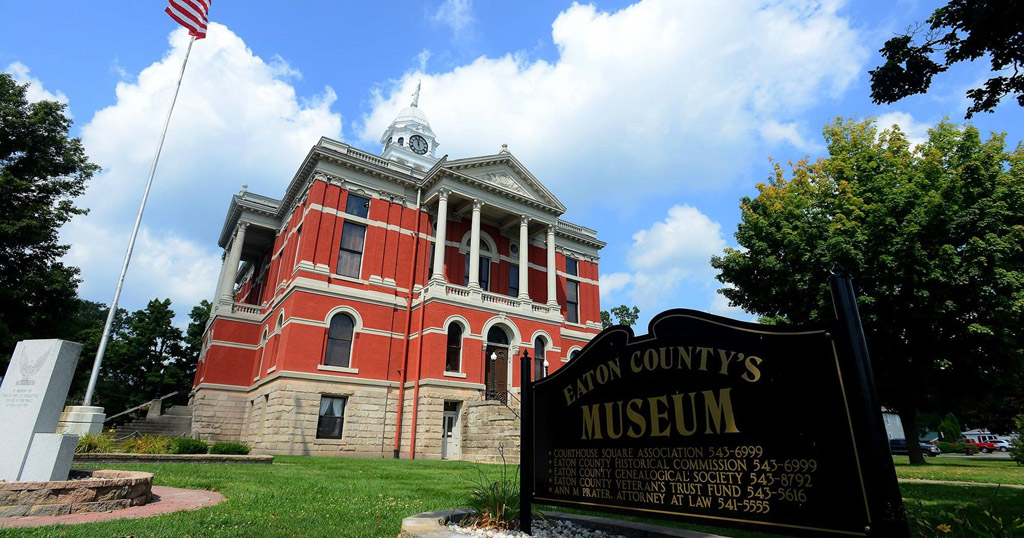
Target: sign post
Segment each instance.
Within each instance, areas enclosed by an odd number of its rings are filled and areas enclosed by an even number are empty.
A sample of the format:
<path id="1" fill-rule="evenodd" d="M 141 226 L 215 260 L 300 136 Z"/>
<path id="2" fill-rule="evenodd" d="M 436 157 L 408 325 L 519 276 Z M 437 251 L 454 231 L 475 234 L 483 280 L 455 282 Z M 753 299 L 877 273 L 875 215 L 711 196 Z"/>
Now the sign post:
<path id="1" fill-rule="evenodd" d="M 527 511 L 531 502 L 807 536 L 910 537 L 875 394 L 870 366 L 849 277 L 836 271 L 831 281 L 837 320 L 822 326 L 777 327 L 744 322 L 685 309 L 668 310 L 653 318 L 647 335 L 635 336 L 629 327 L 615 326 L 597 335 L 576 358 L 546 378 L 529 383 L 528 362 L 522 362 L 523 409 L 521 522 L 529 523 Z"/>
<path id="2" fill-rule="evenodd" d="M 534 451 L 527 448 L 534 445 L 533 392 L 531 377 L 531 359 L 527 349 L 524 349 L 521 359 L 521 376 L 520 380 L 521 392 L 521 447 L 520 470 L 520 530 L 526 534 L 532 534 L 532 504 L 534 489 L 534 482 L 535 456 Z"/>

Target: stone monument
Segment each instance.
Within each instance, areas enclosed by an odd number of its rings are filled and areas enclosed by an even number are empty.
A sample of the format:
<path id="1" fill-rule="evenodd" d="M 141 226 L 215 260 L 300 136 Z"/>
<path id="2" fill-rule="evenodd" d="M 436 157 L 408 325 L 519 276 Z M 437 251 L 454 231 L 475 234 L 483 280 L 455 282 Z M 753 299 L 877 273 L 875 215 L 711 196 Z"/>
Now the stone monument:
<path id="1" fill-rule="evenodd" d="M 66 480 L 71 466 L 78 436 L 55 433 L 82 347 L 79 343 L 53 339 L 20 341 L 17 345 L 0 389 L 0 419 L 5 430 L 0 437 L 0 479 L 7 481 L 43 481 Z"/>

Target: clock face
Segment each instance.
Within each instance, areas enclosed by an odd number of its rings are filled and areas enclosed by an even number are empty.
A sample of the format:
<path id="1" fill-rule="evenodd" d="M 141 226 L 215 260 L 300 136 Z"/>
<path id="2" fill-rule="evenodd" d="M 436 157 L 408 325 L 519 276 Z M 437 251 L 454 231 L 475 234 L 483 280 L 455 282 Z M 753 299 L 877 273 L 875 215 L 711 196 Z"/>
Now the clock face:
<path id="1" fill-rule="evenodd" d="M 409 147 L 417 154 L 422 155 L 426 153 L 428 148 L 427 142 L 422 136 L 418 135 L 412 135 L 409 140 Z"/>

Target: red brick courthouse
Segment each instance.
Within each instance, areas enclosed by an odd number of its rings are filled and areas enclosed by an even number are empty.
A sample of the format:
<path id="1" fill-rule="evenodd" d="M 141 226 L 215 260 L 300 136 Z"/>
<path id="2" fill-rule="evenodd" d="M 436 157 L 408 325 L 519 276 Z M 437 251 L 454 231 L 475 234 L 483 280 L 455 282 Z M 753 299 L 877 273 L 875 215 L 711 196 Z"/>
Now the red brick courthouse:
<path id="1" fill-rule="evenodd" d="M 324 137 L 311 149 L 279 200 L 244 190 L 232 197 L 218 243 L 226 252 L 192 394 L 193 433 L 203 439 L 244 441 L 260 452 L 296 454 L 390 456 L 495 461 L 501 450 L 513 458 L 518 455 L 519 355 L 526 348 L 535 359 L 534 376 L 544 376 L 572 358 L 600 329 L 597 255 L 604 245 L 593 230 L 558 219 L 566 209 L 506 148 L 493 155 L 451 160 L 435 158 L 436 138 L 415 99 L 383 134 L 380 157 Z"/>

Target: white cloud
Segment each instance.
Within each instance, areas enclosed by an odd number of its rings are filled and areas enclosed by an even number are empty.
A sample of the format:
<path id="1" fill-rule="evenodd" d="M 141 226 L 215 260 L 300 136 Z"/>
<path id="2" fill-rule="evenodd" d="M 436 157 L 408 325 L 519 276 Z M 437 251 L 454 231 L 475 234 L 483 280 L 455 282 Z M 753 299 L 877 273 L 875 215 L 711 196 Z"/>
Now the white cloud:
<path id="1" fill-rule="evenodd" d="M 632 275 L 629 273 L 620 272 L 600 275 L 600 297 L 602 301 L 615 292 L 626 287 L 632 281 Z"/>
<path id="2" fill-rule="evenodd" d="M 768 142 L 774 144 L 785 142 L 802 151 L 809 153 L 815 153 L 823 150 L 825 146 L 815 141 L 806 139 L 799 131 L 799 128 L 796 122 L 782 123 L 774 120 L 770 120 L 763 123 L 760 128 L 760 135 Z"/>
<path id="3" fill-rule="evenodd" d="M 15 81 L 20 84 L 28 83 L 29 85 L 26 91 L 26 99 L 30 102 L 36 102 L 44 100 L 55 101 L 67 105 L 69 101 L 66 95 L 58 90 L 55 94 L 45 90 L 42 83 L 38 78 L 31 76 L 29 67 L 22 63 L 17 61 L 8 65 L 4 71 L 12 75 Z M 66 116 L 71 117 L 70 112 L 66 109 Z"/>
<path id="4" fill-rule="evenodd" d="M 631 271 L 601 275 L 601 299 L 603 303 L 626 301 L 639 307 L 647 319 L 663 309 L 683 306 L 698 307 L 694 305 L 668 304 L 669 301 L 677 300 L 682 287 L 708 298 L 710 311 L 717 308 L 713 295 L 718 286 L 714 280 L 715 272 L 710 265 L 711 256 L 721 254 L 726 245 L 719 223 L 715 222 L 695 208 L 688 205 L 676 205 L 669 209 L 666 218 L 634 233 L 627 258 Z"/>
<path id="5" fill-rule="evenodd" d="M 532 60 L 524 53 L 511 53 L 497 58 L 483 57 L 444 73 L 410 72 L 374 96 L 357 134 L 365 147 L 375 147 L 381 133 L 406 103 L 418 79 L 424 81 L 420 102 L 441 142 L 441 152 L 455 157 L 495 153 L 502 142 L 555 192 L 566 193 L 568 207 L 615 203 L 603 195 L 630 176 L 633 197 L 732 180 L 736 173 L 763 159 L 761 126 L 784 126 L 823 99 L 837 98 L 862 72 L 868 53 L 834 2 L 774 2 L 766 5 L 752 1 L 707 3 L 645 0 L 615 13 L 601 11 L 593 5 L 574 4 L 559 15 L 552 25 L 552 38 L 559 52 L 555 61 Z M 588 189 L 574 188 L 585 177 Z"/>
<path id="6" fill-rule="evenodd" d="M 450 27 L 457 37 L 474 21 L 472 14 L 472 0 L 445 0 L 435 13 L 433 17 L 433 21 L 442 23 Z"/>
<path id="7" fill-rule="evenodd" d="M 908 140 L 914 145 L 918 145 L 923 143 L 927 140 L 929 125 L 917 122 L 910 113 L 895 111 L 878 116 L 876 120 L 876 125 L 879 131 L 890 129 L 895 125 L 899 125 L 900 131 L 906 135 Z"/>
<path id="8" fill-rule="evenodd" d="M 311 97 L 298 96 L 287 80 L 302 76 L 277 55 L 268 62 L 253 54 L 243 41 L 223 25 L 211 24 L 208 37 L 193 46 L 156 174 L 122 300 L 125 308 L 141 308 L 151 297 L 170 297 L 178 312 L 187 312 L 199 299 L 212 297 L 220 265 L 216 241 L 230 198 L 245 182 L 251 191 L 278 198 L 312 145 L 323 135 L 341 138 L 342 119 L 329 108 L 337 97 L 330 87 Z M 183 28 L 169 34 L 170 47 L 164 57 L 116 86 L 117 103 L 97 112 L 81 133 L 89 159 L 103 167 L 77 204 L 91 209 L 89 216 L 77 217 L 62 230 L 62 240 L 72 245 L 66 261 L 83 269 L 82 295 L 95 300 L 110 301 L 133 221 L 189 39 Z"/>

